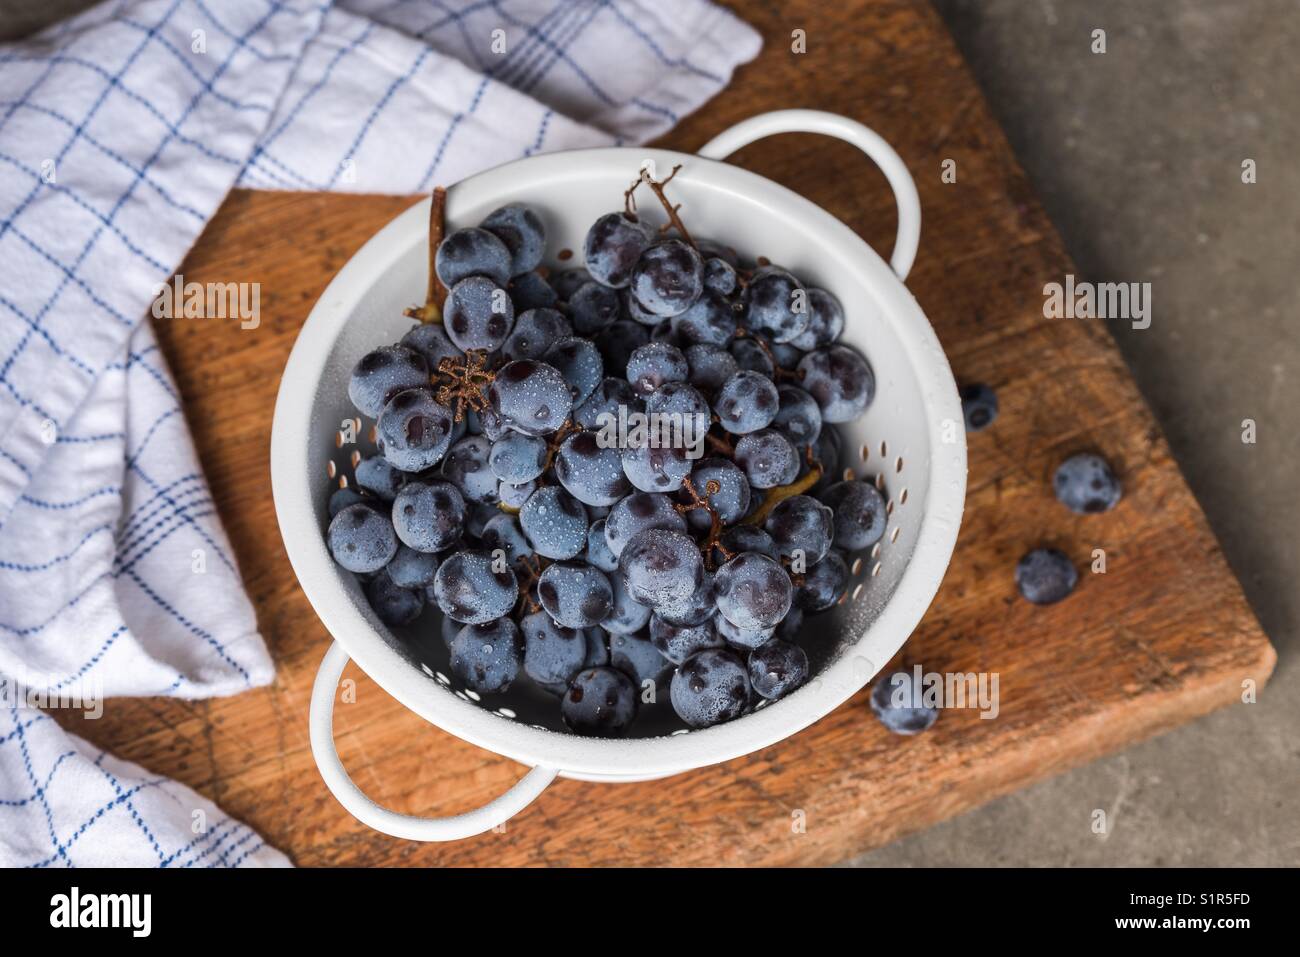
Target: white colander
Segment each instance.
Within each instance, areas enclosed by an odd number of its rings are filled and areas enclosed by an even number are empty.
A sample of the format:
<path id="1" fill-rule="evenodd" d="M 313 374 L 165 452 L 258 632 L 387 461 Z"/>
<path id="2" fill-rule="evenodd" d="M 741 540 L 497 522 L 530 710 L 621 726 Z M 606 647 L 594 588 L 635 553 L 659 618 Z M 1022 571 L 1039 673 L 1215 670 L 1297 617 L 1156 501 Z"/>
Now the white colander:
<path id="1" fill-rule="evenodd" d="M 557 776 L 604 782 L 642 781 L 722 762 L 769 746 L 817 721 L 864 686 L 904 643 L 933 599 L 953 551 L 963 507 L 966 473 L 965 437 L 959 400 L 948 363 L 929 322 L 903 283 L 917 251 L 921 216 L 916 188 L 901 159 L 882 138 L 858 122 L 823 112 L 792 110 L 759 115 L 724 132 L 695 155 L 645 148 L 594 149 L 533 156 L 481 173 L 450 188 L 447 199 L 448 228 L 474 224 L 506 202 L 524 202 L 539 211 L 548 227 L 548 263 L 563 249 L 579 250 L 590 222 L 621 205 L 624 191 L 647 159 L 663 174 L 681 164 L 670 191 L 693 235 L 724 241 L 749 256 L 764 256 L 836 295 L 847 313 L 843 341 L 865 354 L 876 376 L 876 399 L 860 420 L 840 427 L 845 455 L 838 468 L 878 483 L 888 500 L 888 527 L 880 544 L 854 562 L 846 600 L 831 613 L 810 618 L 801 639 L 814 671 L 809 682 L 786 698 L 730 723 L 691 732 L 680 731 L 664 688 L 658 704 L 643 707 L 632 738 L 610 740 L 581 737 L 563 729 L 557 699 L 522 679 L 507 694 L 480 697 L 452 680 L 436 623 L 397 636 L 374 615 L 352 575 L 335 566 L 326 547 L 327 499 L 355 446 L 338 445 L 338 429 L 356 414 L 346 395 L 350 370 L 366 351 L 398 340 L 411 326 L 401 309 L 423 299 L 427 276 L 427 202 L 406 210 L 370 240 L 340 271 L 311 311 L 286 366 L 275 410 L 271 450 L 272 480 L 277 515 L 291 564 L 309 601 L 334 639 L 318 672 L 311 703 L 310 729 L 313 752 L 327 787 L 353 816 L 376 830 L 414 840 L 455 840 L 491 829 L 524 808 Z M 336 686 L 348 657 L 405 706 L 445 731 L 532 768 L 511 790 L 482 808 L 448 819 L 397 814 L 370 801 L 346 774 L 334 746 L 332 722 Z M 765 135 L 808 131 L 834 136 L 857 146 L 880 166 L 895 192 L 900 222 L 890 267 L 847 227 L 815 204 L 766 179 L 720 160 Z"/>

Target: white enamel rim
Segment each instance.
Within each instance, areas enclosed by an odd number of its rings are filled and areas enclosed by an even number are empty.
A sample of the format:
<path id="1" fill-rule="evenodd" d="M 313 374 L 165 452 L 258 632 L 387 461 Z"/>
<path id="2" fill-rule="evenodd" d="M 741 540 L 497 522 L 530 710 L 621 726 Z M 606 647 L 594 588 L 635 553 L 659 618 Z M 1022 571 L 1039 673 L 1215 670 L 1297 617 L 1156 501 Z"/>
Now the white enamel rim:
<path id="1" fill-rule="evenodd" d="M 300 331 L 283 376 L 273 419 L 271 450 L 272 485 L 277 516 L 291 565 L 311 604 L 337 644 L 329 648 L 313 691 L 310 726 L 313 751 L 328 787 L 352 814 L 376 830 L 415 840 L 451 840 L 488 830 L 527 806 L 557 774 L 587 780 L 644 780 L 718 763 L 765 748 L 805 728 L 846 701 L 873 676 L 855 672 L 855 653 L 882 667 L 905 642 L 934 598 L 955 545 L 965 494 L 966 467 L 964 433 L 945 444 L 937 427 L 929 431 L 930 478 L 925 512 L 911 557 L 891 598 L 853 648 L 823 669 L 815 680 L 778 703 L 733 722 L 687 734 L 645 739 L 603 740 L 559 733 L 514 722 L 448 693 L 430 693 L 430 679 L 387 644 L 335 583 L 335 570 L 312 506 L 306 437 L 318 424 L 311 400 L 335 340 L 367 292 L 397 256 L 427 242 L 428 200 L 400 214 L 361 248 L 330 283 Z M 465 180 L 448 190 L 448 219 L 456 221 L 458 208 L 508 202 L 521 179 L 538 179 L 585 164 L 635 170 L 647 156 L 664 168 L 687 163 L 690 177 L 706 186 L 759 201 L 781 219 L 811 221 L 837 251 L 836 269 L 857 270 L 871 283 L 915 369 L 928 422 L 963 422 L 951 370 L 930 324 L 902 281 L 916 254 L 921 213 L 916 190 L 904 163 L 882 138 L 855 120 L 816 111 L 788 110 L 754 117 L 718 136 L 695 155 L 645 148 L 608 148 L 539 155 L 501 166 Z M 398 814 L 376 805 L 351 782 L 338 757 L 331 732 L 335 685 L 349 656 L 395 699 L 442 730 L 535 769 L 501 798 L 469 814 L 438 820 Z M 719 159 L 763 136 L 788 132 L 816 132 L 843 138 L 860 148 L 883 169 L 899 204 L 899 233 L 892 259 L 897 274 L 846 225 L 793 191 Z"/>

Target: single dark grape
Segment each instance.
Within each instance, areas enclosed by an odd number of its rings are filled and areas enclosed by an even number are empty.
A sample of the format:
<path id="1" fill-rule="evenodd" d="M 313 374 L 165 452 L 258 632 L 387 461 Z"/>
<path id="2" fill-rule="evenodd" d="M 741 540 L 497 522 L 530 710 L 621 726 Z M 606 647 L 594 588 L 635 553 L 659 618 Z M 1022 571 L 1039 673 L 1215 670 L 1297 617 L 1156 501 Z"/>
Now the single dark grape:
<path id="1" fill-rule="evenodd" d="M 782 500 L 771 511 L 764 523 L 764 528 L 771 537 L 783 559 L 799 562 L 804 569 L 809 569 L 825 557 L 831 548 L 834 516 L 830 508 L 807 495 L 795 495 Z"/>
<path id="2" fill-rule="evenodd" d="M 435 401 L 429 390 L 421 388 L 399 392 L 382 409 L 376 427 L 376 444 L 380 452 L 388 462 L 397 468 L 409 472 L 419 472 L 436 465 L 444 456 L 451 443 L 454 430 L 453 414 L 449 409 Z"/>
<path id="3" fill-rule="evenodd" d="M 617 561 L 627 544 L 639 533 L 648 529 L 655 528 L 684 533 L 687 529 L 687 522 L 675 508 L 667 495 L 650 492 L 636 491 L 622 499 L 614 505 L 605 521 L 605 535 L 607 547 Z"/>
<path id="4" fill-rule="evenodd" d="M 696 625 L 678 626 L 665 621 L 656 613 L 651 617 L 649 629 L 650 640 L 662 655 L 675 664 L 681 664 L 688 658 L 697 652 L 707 648 L 725 648 L 725 642 L 717 633 L 711 620 Z"/>
<path id="5" fill-rule="evenodd" d="M 1058 468 L 1054 477 L 1054 488 L 1057 499 L 1069 509 L 1079 514 L 1092 514 L 1107 511 L 1118 503 L 1122 494 L 1121 485 L 1107 461 L 1100 456 L 1092 453 L 1080 453 L 1067 458 Z"/>
<path id="6" fill-rule="evenodd" d="M 750 506 L 751 494 L 750 486 L 742 471 L 732 461 L 719 457 L 710 457 L 700 461 L 692 473 L 692 483 L 699 495 L 705 498 L 717 513 L 722 523 L 728 526 L 737 522 L 747 514 Z M 687 513 L 687 522 L 698 532 L 706 532 L 710 528 L 711 519 L 706 509 L 695 509 Z M 717 483 L 717 490 L 710 492 L 708 485 L 712 482 Z"/>
<path id="7" fill-rule="evenodd" d="M 644 400 L 634 392 L 631 385 L 625 379 L 605 377 L 592 393 L 574 412 L 574 421 L 585 429 L 602 429 L 610 422 L 616 430 L 621 406 L 625 411 L 625 417 L 644 411 Z M 608 415 L 610 419 L 601 419 Z"/>
<path id="8" fill-rule="evenodd" d="M 513 485 L 503 481 L 498 484 L 498 495 L 500 499 L 500 504 L 516 511 L 520 510 L 528 499 L 539 486 L 538 481 L 533 480 L 519 485 Z"/>
<path id="9" fill-rule="evenodd" d="M 518 627 L 507 617 L 488 622 L 469 624 L 461 629 L 451 643 L 450 667 L 453 675 L 465 683 L 467 687 L 479 693 L 504 693 L 517 677 L 523 660 L 523 641 Z"/>
<path id="10" fill-rule="evenodd" d="M 556 309 L 545 307 L 529 308 L 517 317 L 511 333 L 501 347 L 502 354 L 508 359 L 540 359 L 555 341 L 573 334 L 571 322 Z"/>
<path id="11" fill-rule="evenodd" d="M 933 725 L 939 715 L 937 709 L 925 703 L 922 686 L 913 671 L 898 670 L 884 674 L 874 685 L 869 699 L 872 710 L 889 731 L 902 735 L 912 735 L 924 731 Z"/>
<path id="12" fill-rule="evenodd" d="M 733 434 L 744 435 L 766 428 L 774 419 L 779 408 L 779 393 L 772 381 L 764 375 L 751 371 L 739 371 L 722 385 L 714 399 L 714 407 L 722 427 Z"/>
<path id="13" fill-rule="evenodd" d="M 426 598 L 423 588 L 404 587 L 396 583 L 386 570 L 376 575 L 365 587 L 365 593 L 369 604 L 381 621 L 391 626 L 405 626 L 416 620 L 424 610 Z"/>
<path id="14" fill-rule="evenodd" d="M 810 313 L 806 290 L 792 274 L 778 266 L 767 266 L 759 269 L 746 287 L 743 299 L 745 308 L 740 321 L 747 329 L 778 343 L 788 343 L 799 337 L 809 327 Z"/>
<path id="15" fill-rule="evenodd" d="M 509 249 L 496 235 L 482 228 L 470 227 L 456 230 L 447 236 L 439 246 L 435 259 L 435 268 L 439 279 L 448 290 L 465 278 L 472 276 L 485 276 L 500 286 L 505 286 L 511 276 L 513 257 Z"/>
<path id="16" fill-rule="evenodd" d="M 606 286 L 618 288 L 627 286 L 632 279 L 633 269 L 652 239 L 652 230 L 637 218 L 624 212 L 613 212 L 600 217 L 589 229 L 584 242 L 584 260 L 591 276 Z"/>
<path id="17" fill-rule="evenodd" d="M 393 558 L 386 567 L 386 573 L 395 585 L 405 588 L 423 588 L 432 584 L 439 562 L 436 553 L 418 551 L 402 543 Z"/>
<path id="18" fill-rule="evenodd" d="M 845 320 L 843 309 L 838 300 L 828 292 L 816 287 L 807 287 L 807 304 L 809 315 L 809 321 L 805 330 L 791 341 L 792 345 L 806 352 L 836 342 L 843 331 Z"/>
<path id="19" fill-rule="evenodd" d="M 966 430 L 972 433 L 981 431 L 989 426 L 996 419 L 999 409 L 998 399 L 995 390 L 984 384 L 972 384 L 962 387 L 960 393 Z"/>
<path id="20" fill-rule="evenodd" d="M 587 514 L 582 504 L 558 487 L 545 486 L 538 489 L 523 506 L 519 514 L 520 524 L 537 554 L 552 559 L 570 559 L 580 554 L 585 549 L 588 524 Z"/>
<path id="21" fill-rule="evenodd" d="M 577 289 L 594 277 L 584 268 L 575 268 L 562 271 L 552 276 L 551 283 L 561 301 L 567 301 Z"/>
<path id="22" fill-rule="evenodd" d="M 437 552 L 452 545 L 460 538 L 465 527 L 467 513 L 466 504 L 458 488 L 446 481 L 412 481 L 405 486 L 395 499 L 392 508 L 392 523 L 399 539 L 414 550 L 425 552 Z"/>
<path id="23" fill-rule="evenodd" d="M 355 573 L 364 574 L 379 571 L 394 557 L 398 548 L 398 540 L 389 517 L 364 504 L 355 504 L 343 509 L 331 520 L 327 535 L 328 546 L 335 561 L 344 568 Z"/>
<path id="24" fill-rule="evenodd" d="M 732 264 L 723 259 L 716 257 L 709 257 L 704 260 L 704 284 L 707 291 L 713 291 L 725 296 L 729 296 L 735 291 L 738 280 L 736 269 Z"/>
<path id="25" fill-rule="evenodd" d="M 803 448 L 815 444 L 821 432 L 822 422 L 820 407 L 810 394 L 801 388 L 787 384 L 779 386 L 779 407 L 776 415 L 772 421 L 772 426 L 786 435 L 797 448 Z"/>
<path id="26" fill-rule="evenodd" d="M 742 553 L 719 568 L 715 577 L 715 590 L 717 606 L 722 616 L 739 628 L 752 631 L 773 628 L 785 617 L 792 604 L 793 588 L 789 576 L 777 561 L 757 553 Z"/>
<path id="27" fill-rule="evenodd" d="M 744 435 L 737 440 L 735 448 L 735 463 L 741 467 L 752 487 L 763 489 L 789 484 L 797 478 L 801 460 L 795 448 L 783 434 L 773 429 L 760 429 L 759 431 Z"/>
<path id="28" fill-rule="evenodd" d="M 634 487 L 642 491 L 673 492 L 681 488 L 684 480 L 691 473 L 693 462 L 688 456 L 686 449 L 673 445 L 654 447 L 650 442 L 650 438 L 646 436 L 634 445 L 629 436 L 629 446 L 622 451 L 621 455 L 623 472 Z"/>
<path id="29" fill-rule="evenodd" d="M 626 365 L 627 378 L 636 393 L 644 397 L 650 395 L 666 382 L 686 382 L 689 375 L 689 366 L 683 353 L 677 347 L 661 342 L 651 342 L 637 348 L 632 354 Z"/>
<path id="30" fill-rule="evenodd" d="M 632 270 L 630 288 L 634 298 L 649 312 L 666 317 L 677 315 L 689 308 L 699 297 L 703 289 L 703 262 L 701 256 L 693 247 L 679 239 L 669 239 L 654 243 L 643 252 Z"/>
<path id="31" fill-rule="evenodd" d="M 492 444 L 489 452 L 488 463 L 493 474 L 500 480 L 515 485 L 520 485 L 542 476 L 546 462 L 547 446 L 546 440 L 536 436 L 527 436 L 512 430 Z"/>
<path id="32" fill-rule="evenodd" d="M 620 555 L 619 573 L 623 576 L 629 592 L 634 600 L 652 609 L 689 602 L 704 579 L 704 569 L 699 549 L 692 539 L 680 532 L 655 528 L 642 531 L 632 538 Z"/>
<path id="33" fill-rule="evenodd" d="M 492 212 L 481 222 L 481 227 L 495 235 L 504 244 L 511 254 L 510 275 L 515 276 L 532 271 L 541 263 L 545 248 L 546 232 L 543 221 L 532 209 L 520 203 L 511 203 Z"/>
<path id="34" fill-rule="evenodd" d="M 407 473 L 396 468 L 382 456 L 376 455 L 361 460 L 355 467 L 354 478 L 358 487 L 383 502 L 392 502 L 409 477 Z"/>
<path id="35" fill-rule="evenodd" d="M 622 374 L 635 350 L 650 342 L 650 329 L 632 320 L 620 319 L 601 330 L 592 339 L 603 357 L 606 370 Z"/>
<path id="36" fill-rule="evenodd" d="M 553 308 L 559 300 L 558 294 L 549 282 L 534 270 L 513 276 L 508 288 L 517 316 L 528 310 L 539 308 Z"/>
<path id="37" fill-rule="evenodd" d="M 626 674 L 609 666 L 583 669 L 577 674 L 564 694 L 561 703 L 561 713 L 566 725 L 577 734 L 600 737 L 617 737 L 623 734 L 635 718 L 637 711 L 637 697 L 635 685 Z"/>
<path id="38" fill-rule="evenodd" d="M 739 371 L 739 367 L 734 357 L 722 347 L 704 344 L 695 344 L 687 347 L 684 352 L 688 362 L 688 381 L 706 394 L 713 394 L 729 379 Z"/>
<path id="39" fill-rule="evenodd" d="M 831 345 L 807 354 L 798 366 L 804 388 L 817 402 L 821 411 L 823 423 L 841 423 L 853 421 L 864 413 L 874 397 L 875 387 L 874 376 L 868 364 L 857 352 L 843 345 Z"/>
<path id="40" fill-rule="evenodd" d="M 639 632 L 647 626 L 651 613 L 650 609 L 634 600 L 627 588 L 623 576 L 617 572 L 617 566 L 615 571 L 608 576 L 610 581 L 612 594 L 610 611 L 600 624 L 603 629 L 611 634 L 631 634 Z"/>
<path id="41" fill-rule="evenodd" d="M 524 670 L 539 685 L 555 694 L 562 694 L 573 677 L 584 665 L 589 650 L 585 631 L 573 629 L 558 623 L 544 610 L 527 615 L 522 619 L 521 628 L 525 645 Z"/>
<path id="42" fill-rule="evenodd" d="M 831 550 L 819 561 L 811 566 L 804 575 L 802 583 L 795 590 L 794 601 L 798 607 L 813 613 L 828 610 L 836 604 L 846 591 L 850 574 L 849 567 L 844 558 L 835 550 Z"/>
<path id="43" fill-rule="evenodd" d="M 854 480 L 834 484 L 820 494 L 822 502 L 831 509 L 834 515 L 833 541 L 836 547 L 852 552 L 869 548 L 882 538 L 887 523 L 886 506 L 883 495 L 870 483 Z"/>
<path id="44" fill-rule="evenodd" d="M 510 427 L 526 435 L 544 435 L 559 429 L 569 417 L 572 407 L 572 396 L 568 385 L 559 371 L 547 363 L 529 359 L 511 361 L 498 371 L 488 391 L 491 407 Z"/>
<path id="45" fill-rule="evenodd" d="M 575 331 L 578 335 L 590 337 L 621 317 L 623 310 L 620 295 L 615 289 L 595 281 L 591 281 L 578 288 L 569 298 L 569 315 Z"/>
<path id="46" fill-rule="evenodd" d="M 624 471 L 621 454 L 617 448 L 601 446 L 598 432 L 585 430 L 573 434 L 564 440 L 555 456 L 554 464 L 555 476 L 568 492 L 585 505 L 608 506 L 616 503 L 632 490 Z"/>
<path id="47" fill-rule="evenodd" d="M 671 702 L 676 713 L 685 723 L 694 728 L 705 728 L 739 717 L 747 708 L 751 692 L 746 665 L 730 650 L 709 648 L 698 652 L 689 658 L 679 667 L 672 680 L 670 691 Z"/>
<path id="48" fill-rule="evenodd" d="M 375 501 L 362 495 L 353 487 L 337 488 L 331 495 L 327 507 L 329 516 L 331 520 L 343 509 L 356 504 L 364 504 Z"/>
<path id="49" fill-rule="evenodd" d="M 348 387 L 349 398 L 355 407 L 365 416 L 377 418 L 392 397 L 405 390 L 427 385 L 429 381 L 429 368 L 423 356 L 415 350 L 404 345 L 392 345 L 373 350 L 358 361 L 352 372 Z"/>
<path id="50" fill-rule="evenodd" d="M 544 570 L 538 582 L 538 595 L 543 607 L 557 623 L 572 628 L 586 628 L 595 626 L 605 619 L 611 610 L 613 598 L 610 582 L 604 573 L 583 561 L 555 562 Z"/>
<path id="51" fill-rule="evenodd" d="M 434 584 L 434 597 L 443 614 L 463 623 L 483 624 L 508 614 L 518 599 L 517 580 L 508 565 L 498 565 L 489 552 L 481 550 L 468 550 L 455 553 L 443 561 L 436 574 Z"/>
<path id="52" fill-rule="evenodd" d="M 522 559 L 533 556 L 533 549 L 522 529 L 516 516 L 503 513 L 498 513 L 487 520 L 479 536 L 484 547 L 496 557 L 498 550 L 504 555 L 506 561 L 514 568 L 519 568 Z"/>
<path id="53" fill-rule="evenodd" d="M 444 307 L 444 327 L 450 340 L 461 350 L 479 350 L 494 351 L 502 346 L 512 331 L 515 319 L 513 303 L 505 289 L 489 278 L 482 276 L 471 276 L 463 279 L 450 289 Z"/>
<path id="54" fill-rule="evenodd" d="M 1065 553 L 1053 548 L 1038 548 L 1027 553 L 1018 563 L 1015 570 L 1015 580 L 1020 593 L 1026 600 L 1039 605 L 1051 604 L 1062 600 L 1072 593 L 1078 582 L 1078 571 Z"/>
<path id="55" fill-rule="evenodd" d="M 658 419 L 659 424 L 652 427 L 662 430 L 667 427 L 669 437 L 675 441 L 679 437 L 693 445 L 703 441 L 703 436 L 709 427 L 711 412 L 709 404 L 698 389 L 686 382 L 666 382 L 646 398 L 644 404 L 645 411 Z"/>
<path id="56" fill-rule="evenodd" d="M 559 339 L 548 348 L 543 357 L 544 361 L 559 371 L 569 386 L 573 408 L 582 404 L 592 393 L 602 380 L 604 373 L 603 360 L 597 348 L 589 339 L 573 336 Z"/>
<path id="57" fill-rule="evenodd" d="M 419 323 L 402 337 L 400 344 L 417 352 L 424 358 L 429 374 L 437 372 L 442 359 L 463 360 L 464 354 L 449 338 L 442 323 Z M 413 381 L 412 385 L 424 384 Z"/>
<path id="58" fill-rule="evenodd" d="M 731 302 L 721 293 L 707 287 L 695 302 L 681 314 L 672 318 L 670 328 L 680 341 L 686 344 L 707 344 L 719 346 L 726 346 L 736 334 L 737 316 Z"/>
<path id="59" fill-rule="evenodd" d="M 611 634 L 609 639 L 610 665 L 628 675 L 639 688 L 653 687 L 657 688 L 660 683 L 668 679 L 674 664 L 663 656 L 651 641 L 643 635 L 625 634 Z"/>
<path id="60" fill-rule="evenodd" d="M 769 379 L 775 379 L 775 371 L 776 367 L 769 353 L 752 338 L 736 338 L 728 347 L 740 370 L 745 371 L 755 372 Z"/>
<path id="61" fill-rule="evenodd" d="M 498 487 L 499 480 L 489 465 L 489 458 L 493 445 L 485 436 L 467 436 L 452 446 L 442 461 L 441 469 L 442 475 L 459 489 L 466 501 L 494 505 L 499 502 Z"/>
<path id="62" fill-rule="evenodd" d="M 748 659 L 748 674 L 751 686 L 757 694 L 770 700 L 777 700 L 785 696 L 805 682 L 809 675 L 809 665 L 806 653 L 798 646 L 774 637 L 751 652 Z"/>

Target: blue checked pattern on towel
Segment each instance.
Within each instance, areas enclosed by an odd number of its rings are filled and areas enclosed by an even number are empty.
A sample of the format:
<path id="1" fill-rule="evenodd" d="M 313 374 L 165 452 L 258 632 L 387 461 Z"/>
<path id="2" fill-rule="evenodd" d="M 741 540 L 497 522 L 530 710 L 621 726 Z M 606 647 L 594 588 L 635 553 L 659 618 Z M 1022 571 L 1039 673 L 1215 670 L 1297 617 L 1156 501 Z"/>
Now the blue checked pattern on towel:
<path id="1" fill-rule="evenodd" d="M 0 865 L 275 866 L 288 860 L 188 788 L 113 758 L 60 728 L 39 706 L 113 707 L 113 696 L 160 695 L 195 698 L 235 693 L 269 683 L 274 672 L 189 438 L 184 410 L 145 316 L 158 288 L 171 275 L 231 187 L 412 193 L 533 152 L 648 140 L 712 97 L 760 47 L 754 30 L 705 0 L 124 0 L 101 5 L 22 43 L 0 46 L 0 657 L 0 705 L 0 743 Z"/>

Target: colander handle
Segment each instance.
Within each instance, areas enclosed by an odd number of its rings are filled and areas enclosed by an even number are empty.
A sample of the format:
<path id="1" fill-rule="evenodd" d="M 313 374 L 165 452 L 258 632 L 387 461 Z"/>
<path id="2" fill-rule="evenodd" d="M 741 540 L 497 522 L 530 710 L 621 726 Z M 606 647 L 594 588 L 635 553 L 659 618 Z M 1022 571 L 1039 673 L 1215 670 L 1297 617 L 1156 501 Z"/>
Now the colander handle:
<path id="1" fill-rule="evenodd" d="M 793 132 L 808 132 L 832 136 L 854 145 L 872 159 L 885 175 L 893 191 L 898 209 L 898 229 L 890 263 L 900 280 L 905 280 L 914 262 L 919 243 L 921 219 L 920 201 L 914 181 L 899 154 L 878 134 L 861 123 L 835 113 L 804 109 L 788 109 L 760 114 L 738 123 L 709 141 L 697 152 L 706 159 L 721 160 L 754 141 L 771 135 Z"/>
<path id="2" fill-rule="evenodd" d="M 313 686 L 309 723 L 311 748 L 320 773 L 330 791 L 351 815 L 372 829 L 400 838 L 419 841 L 448 841 L 464 839 L 499 826 L 531 803 L 557 777 L 557 770 L 536 766 L 506 792 L 481 808 L 447 818 L 428 818 L 402 814 L 381 806 L 360 790 L 344 768 L 338 754 L 333 733 L 333 712 L 337 686 L 349 657 L 337 642 L 332 642 L 323 659 Z"/>

